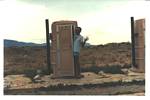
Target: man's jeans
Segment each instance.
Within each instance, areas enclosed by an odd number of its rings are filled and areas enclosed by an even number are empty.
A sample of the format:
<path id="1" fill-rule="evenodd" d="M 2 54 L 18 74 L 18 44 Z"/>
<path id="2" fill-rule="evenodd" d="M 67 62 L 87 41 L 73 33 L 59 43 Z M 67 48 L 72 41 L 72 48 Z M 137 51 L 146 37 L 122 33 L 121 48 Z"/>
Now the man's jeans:
<path id="1" fill-rule="evenodd" d="M 75 75 L 76 77 L 80 76 L 80 68 L 79 57 L 79 53 L 78 52 L 74 52 L 74 63 L 75 71 Z"/>

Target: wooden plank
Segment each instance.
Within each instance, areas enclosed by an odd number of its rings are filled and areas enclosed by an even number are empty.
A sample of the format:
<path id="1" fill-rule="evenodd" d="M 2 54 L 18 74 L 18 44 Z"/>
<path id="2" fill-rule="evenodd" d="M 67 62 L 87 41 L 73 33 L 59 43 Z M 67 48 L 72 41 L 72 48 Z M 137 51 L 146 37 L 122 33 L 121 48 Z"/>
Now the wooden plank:
<path id="1" fill-rule="evenodd" d="M 75 21 L 60 21 L 52 23 L 52 35 L 53 39 L 52 44 L 52 48 L 51 50 L 53 54 L 52 55 L 53 68 L 54 76 L 52 76 L 56 78 L 59 77 L 70 76 L 74 76 L 75 72 L 74 74 L 74 66 L 73 51 L 73 47 L 72 32 L 73 34 L 72 30 L 72 26 L 77 26 L 77 22 Z"/>
<path id="2" fill-rule="evenodd" d="M 140 20 L 136 20 L 135 23 L 135 34 L 134 32 L 135 38 L 135 58 L 136 62 L 135 60 L 137 67 L 137 69 L 141 71 L 141 72 L 145 72 L 145 19 L 138 19 Z"/>

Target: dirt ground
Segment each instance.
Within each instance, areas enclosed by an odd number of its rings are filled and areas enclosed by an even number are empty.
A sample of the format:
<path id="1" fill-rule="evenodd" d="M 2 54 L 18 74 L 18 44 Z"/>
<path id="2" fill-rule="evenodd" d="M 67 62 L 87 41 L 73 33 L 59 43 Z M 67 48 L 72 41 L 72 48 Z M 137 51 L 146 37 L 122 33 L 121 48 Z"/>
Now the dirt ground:
<path id="1" fill-rule="evenodd" d="M 77 79 L 51 79 L 51 75 L 48 74 L 46 62 L 46 47 L 16 47 L 4 48 L 4 81 L 5 79 L 4 88 L 4 94 L 7 95 L 13 94 L 17 95 L 19 94 L 26 95 L 26 94 L 33 95 L 31 94 L 38 95 L 59 95 L 57 94 L 64 95 L 145 95 L 145 73 L 135 73 L 128 70 L 131 66 L 131 44 L 127 42 L 128 43 L 110 43 L 105 45 L 101 45 L 93 46 L 82 48 L 80 56 L 81 71 L 85 78 Z M 42 71 L 42 75 L 39 80 L 36 81 L 32 79 L 36 75 L 36 71 L 40 69 Z"/>
<path id="2" fill-rule="evenodd" d="M 142 92 L 144 93 L 145 91 L 145 77 L 144 73 L 138 73 L 130 72 L 130 71 L 126 74 L 107 74 L 105 73 L 101 74 L 97 74 L 89 72 L 82 73 L 83 76 L 84 74 L 84 77 L 80 79 L 51 79 L 51 75 L 45 75 L 40 78 L 36 83 L 31 80 L 30 78 L 23 75 L 9 75 L 5 77 L 5 85 L 7 85 L 5 89 L 5 94 L 42 94 L 59 95 L 57 94 L 66 95 L 115 95 L 132 94 Z"/>

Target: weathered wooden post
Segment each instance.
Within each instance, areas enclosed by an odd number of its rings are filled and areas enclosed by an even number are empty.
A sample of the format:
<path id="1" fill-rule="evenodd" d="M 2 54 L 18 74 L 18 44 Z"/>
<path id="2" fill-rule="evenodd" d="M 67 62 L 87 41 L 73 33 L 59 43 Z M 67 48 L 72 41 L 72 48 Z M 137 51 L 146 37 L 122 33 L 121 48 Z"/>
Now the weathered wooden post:
<path id="1" fill-rule="evenodd" d="M 77 27 L 77 22 L 75 21 L 55 21 L 57 22 L 53 22 L 51 27 L 52 31 L 52 38 L 53 36 L 52 40 L 51 53 L 51 64 L 53 68 L 53 74 L 52 78 L 69 77 L 74 77 L 76 72 L 76 69 L 74 65 L 73 47 L 73 38 L 75 27 Z"/>
<path id="2" fill-rule="evenodd" d="M 131 40 L 132 44 L 131 42 L 132 48 L 132 66 L 135 67 L 136 67 L 135 62 L 135 45 L 134 32 L 134 17 L 131 17 Z"/>
<path id="3" fill-rule="evenodd" d="M 137 20 L 135 20 L 135 22 L 133 17 L 131 17 L 131 32 L 132 48 L 132 65 L 133 71 L 140 72 L 145 72 L 145 19 L 141 19 Z"/>
<path id="4" fill-rule="evenodd" d="M 46 28 L 46 40 L 47 54 L 47 65 L 49 74 L 51 74 L 51 63 L 50 60 L 51 62 L 50 57 L 50 40 L 49 27 L 49 23 L 48 19 L 45 20 Z"/>
<path id="5" fill-rule="evenodd" d="M 135 38 L 135 62 L 137 67 L 136 67 L 139 73 L 140 72 L 145 72 L 145 19 L 137 19 L 139 20 L 135 20 L 135 30 L 134 34 Z"/>

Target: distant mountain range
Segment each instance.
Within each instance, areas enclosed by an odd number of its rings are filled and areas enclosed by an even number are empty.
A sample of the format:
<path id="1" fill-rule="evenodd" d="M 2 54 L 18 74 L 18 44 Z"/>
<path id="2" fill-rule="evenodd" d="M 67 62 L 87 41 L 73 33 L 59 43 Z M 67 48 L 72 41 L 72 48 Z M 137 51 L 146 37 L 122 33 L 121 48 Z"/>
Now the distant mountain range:
<path id="1" fill-rule="evenodd" d="M 22 42 L 14 40 L 4 39 L 4 47 L 17 47 L 30 46 L 46 46 L 46 43 L 38 44 L 30 42 Z M 86 47 L 88 47 L 93 46 L 89 43 L 86 43 L 85 46 Z"/>
<path id="2" fill-rule="evenodd" d="M 11 47 L 18 46 L 16 47 L 29 46 L 46 46 L 46 43 L 38 44 L 30 42 L 22 42 L 14 40 L 4 39 L 4 47 Z"/>

